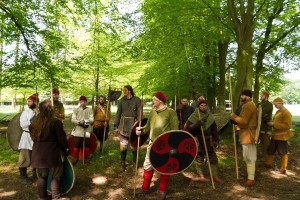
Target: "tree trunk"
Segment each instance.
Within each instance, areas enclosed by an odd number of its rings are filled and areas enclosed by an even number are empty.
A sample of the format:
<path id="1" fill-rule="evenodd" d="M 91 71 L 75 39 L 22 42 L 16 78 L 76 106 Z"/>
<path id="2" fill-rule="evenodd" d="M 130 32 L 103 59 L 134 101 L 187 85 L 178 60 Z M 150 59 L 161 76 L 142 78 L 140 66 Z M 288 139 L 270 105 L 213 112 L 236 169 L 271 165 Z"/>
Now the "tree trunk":
<path id="1" fill-rule="evenodd" d="M 219 91 L 217 99 L 218 99 L 218 108 L 217 108 L 219 112 L 225 111 L 225 98 L 226 100 L 225 93 L 225 88 L 226 82 L 225 84 L 226 68 L 226 59 L 229 42 L 227 41 L 219 41 L 218 45 L 219 63 L 219 80 L 220 78 L 219 85 Z"/>

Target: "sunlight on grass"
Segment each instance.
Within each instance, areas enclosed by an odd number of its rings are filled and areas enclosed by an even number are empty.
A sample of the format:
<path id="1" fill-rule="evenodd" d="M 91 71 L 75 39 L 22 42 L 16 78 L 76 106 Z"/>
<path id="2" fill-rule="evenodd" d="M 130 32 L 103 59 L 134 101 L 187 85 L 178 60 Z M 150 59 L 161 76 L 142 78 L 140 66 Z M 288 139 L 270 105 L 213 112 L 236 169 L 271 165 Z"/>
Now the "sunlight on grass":
<path id="1" fill-rule="evenodd" d="M 18 192 L 16 191 L 5 191 L 4 189 L 0 188 L 0 198 L 12 196 L 16 194 Z"/>
<path id="2" fill-rule="evenodd" d="M 107 178 L 103 176 L 99 176 L 92 179 L 93 184 L 98 185 L 105 185 L 107 182 Z"/>

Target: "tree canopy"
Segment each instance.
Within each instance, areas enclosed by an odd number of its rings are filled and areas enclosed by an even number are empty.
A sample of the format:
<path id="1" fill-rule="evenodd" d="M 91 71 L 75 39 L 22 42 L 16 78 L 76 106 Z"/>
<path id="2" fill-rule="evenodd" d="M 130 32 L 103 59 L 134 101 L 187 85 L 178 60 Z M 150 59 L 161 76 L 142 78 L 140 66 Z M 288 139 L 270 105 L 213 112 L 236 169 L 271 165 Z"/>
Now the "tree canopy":
<path id="1" fill-rule="evenodd" d="M 276 92 L 286 84 L 283 74 L 292 69 L 297 71 L 299 64 L 299 0 L 244 0 L 240 1 L 226 0 L 209 1 L 205 0 L 131 0 L 127 1 L 113 0 L 103 0 L 37 1 L 33 0 L 19 1 L 0 1 L 1 31 L 1 65 L 0 88 L 11 88 L 16 93 L 23 93 L 28 90 L 49 91 L 50 83 L 60 88 L 72 99 L 76 99 L 80 95 L 86 95 L 91 98 L 100 94 L 106 94 L 109 87 L 120 88 L 127 84 L 133 85 L 138 96 L 144 94 L 150 95 L 157 90 L 165 92 L 171 101 L 186 96 L 191 99 L 199 93 L 207 98 L 213 111 L 224 108 L 225 100 L 229 98 L 228 73 L 231 77 L 234 94 L 233 103 L 237 107 L 240 92 L 244 89 L 254 90 L 254 100 L 258 101 L 260 91 L 265 90 Z"/>

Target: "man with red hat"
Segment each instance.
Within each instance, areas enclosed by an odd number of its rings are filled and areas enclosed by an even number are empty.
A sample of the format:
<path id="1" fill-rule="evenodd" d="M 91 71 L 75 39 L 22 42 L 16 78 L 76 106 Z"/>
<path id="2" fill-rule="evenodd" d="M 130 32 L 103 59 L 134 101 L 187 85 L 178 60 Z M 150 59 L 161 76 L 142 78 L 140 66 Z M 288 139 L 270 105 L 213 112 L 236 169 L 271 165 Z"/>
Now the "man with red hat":
<path id="1" fill-rule="evenodd" d="M 262 144 L 263 144 L 262 151 L 263 161 L 265 161 L 268 155 L 267 154 L 267 149 L 270 143 L 270 139 L 271 135 L 272 127 L 268 125 L 268 122 L 272 120 L 273 104 L 268 100 L 269 98 L 269 93 L 266 91 L 265 91 L 261 93 L 261 102 L 257 105 L 262 107 L 262 112 L 261 123 L 260 130 L 260 134 L 259 138 Z"/>
<path id="2" fill-rule="evenodd" d="M 53 104 L 54 104 L 53 106 L 55 114 L 55 116 L 63 122 L 65 118 L 65 110 L 63 105 L 59 100 L 60 91 L 56 88 L 55 87 L 52 91 L 53 99 Z"/>
<path id="3" fill-rule="evenodd" d="M 219 136 L 216 123 L 214 118 L 212 114 L 208 110 L 208 104 L 206 100 L 203 99 L 198 101 L 198 108 L 194 111 L 185 124 L 184 129 L 189 132 L 197 138 L 198 142 L 198 146 L 197 163 L 196 168 L 199 175 L 199 179 L 201 182 L 205 182 L 209 181 L 205 177 L 203 172 L 204 164 L 205 166 L 204 160 L 206 156 L 205 145 L 206 143 L 207 151 L 210 163 L 213 181 L 221 184 L 225 182 L 218 176 L 218 159 L 215 150 L 219 143 Z M 205 137 L 205 144 L 204 144 L 201 127 L 203 127 L 203 133 Z"/>
<path id="4" fill-rule="evenodd" d="M 20 126 L 22 127 L 23 131 L 19 144 L 18 149 L 20 150 L 18 164 L 20 175 L 20 179 L 23 184 L 31 184 L 32 182 L 28 177 L 27 173 L 27 169 L 30 165 L 31 159 L 31 154 L 33 143 L 33 142 L 30 135 L 29 128 L 30 125 L 33 120 L 38 113 L 38 109 L 37 106 L 39 101 L 38 96 L 37 94 L 33 94 L 27 98 L 27 104 L 29 108 L 28 110 L 23 111 L 20 117 Z M 34 177 L 36 173 L 34 169 L 33 173 Z"/>
<path id="5" fill-rule="evenodd" d="M 124 95 L 119 101 L 117 107 L 117 112 L 115 117 L 114 126 L 115 131 L 119 133 L 120 147 L 120 155 L 121 159 L 120 166 L 120 171 L 123 172 L 126 168 L 126 162 L 127 152 L 129 145 L 129 139 L 131 132 L 132 127 L 137 120 L 139 120 L 139 115 L 141 107 L 141 102 L 140 98 L 136 97 L 134 93 L 133 88 L 129 85 L 125 85 L 124 88 L 123 93 L 124 91 Z M 136 162 L 137 154 L 137 149 L 131 145 L 130 144 L 130 148 L 132 152 L 132 158 L 134 163 Z"/>
<path id="6" fill-rule="evenodd" d="M 143 178 L 143 182 L 141 190 L 136 194 L 141 195 L 148 194 L 150 190 L 150 186 L 154 171 L 149 159 L 151 145 L 154 140 L 160 135 L 165 132 L 171 130 L 178 130 L 178 120 L 176 112 L 172 109 L 167 107 L 166 102 L 166 98 L 167 98 L 165 94 L 161 92 L 156 92 L 153 96 L 152 100 L 153 104 L 153 108 L 150 113 L 149 118 L 146 125 L 140 129 L 141 128 L 137 127 L 136 134 L 138 135 L 142 134 L 142 130 L 150 133 L 149 137 L 150 141 L 148 145 L 145 160 L 143 165 L 144 171 Z M 157 199 L 162 200 L 166 198 L 166 191 L 169 180 L 169 175 L 160 174 L 160 181 L 157 193 Z"/>
<path id="7" fill-rule="evenodd" d="M 85 151 L 84 155 L 89 155 L 90 151 L 90 132 L 91 134 L 90 126 L 93 123 L 94 119 L 94 114 L 92 109 L 88 107 L 87 106 L 87 98 L 84 96 L 80 96 L 79 101 L 79 107 L 75 108 L 73 111 L 72 115 L 71 122 L 75 124 L 75 127 L 72 132 L 75 141 L 74 148 L 74 154 L 75 154 L 74 158 L 72 162 L 74 165 L 77 164 L 79 157 L 80 148 L 83 148 L 83 142 L 85 142 L 85 147 L 84 151 Z"/>
<path id="8" fill-rule="evenodd" d="M 241 111 L 239 115 L 234 114 L 236 113 L 231 113 L 231 119 L 236 122 L 240 129 L 239 134 L 239 141 L 242 146 L 243 160 L 246 162 L 247 168 L 248 179 L 241 185 L 246 186 L 251 186 L 255 185 L 255 164 L 257 157 L 257 151 L 255 143 L 255 137 L 257 125 L 257 111 L 255 103 L 252 100 L 252 91 L 247 89 L 242 92 L 240 96 L 241 105 Z"/>

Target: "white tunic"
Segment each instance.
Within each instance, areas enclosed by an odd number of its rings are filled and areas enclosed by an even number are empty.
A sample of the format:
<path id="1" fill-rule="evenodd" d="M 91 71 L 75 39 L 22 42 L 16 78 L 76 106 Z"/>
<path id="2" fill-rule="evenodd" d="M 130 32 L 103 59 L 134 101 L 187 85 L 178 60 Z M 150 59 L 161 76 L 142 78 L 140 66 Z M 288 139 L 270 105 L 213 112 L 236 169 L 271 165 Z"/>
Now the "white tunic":
<path id="1" fill-rule="evenodd" d="M 24 111 L 23 111 L 20 117 L 20 126 L 22 127 L 23 131 L 18 148 L 19 149 L 27 149 L 32 150 L 33 142 L 30 136 L 29 129 L 29 125 L 31 124 L 30 120 L 35 116 L 35 112 L 31 109 L 29 109 Z"/>
<path id="2" fill-rule="evenodd" d="M 84 137 L 84 133 L 86 130 L 86 137 L 89 138 L 91 130 L 90 130 L 94 120 L 94 114 L 92 109 L 88 107 L 86 107 L 83 111 L 82 107 L 78 107 L 73 110 L 73 112 L 71 121 L 76 125 L 73 131 L 72 132 L 73 135 L 77 137 Z M 82 120 L 86 121 L 85 122 L 89 123 L 89 128 L 85 129 L 77 124 Z"/>

